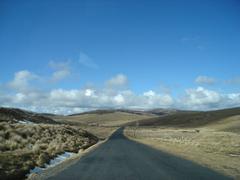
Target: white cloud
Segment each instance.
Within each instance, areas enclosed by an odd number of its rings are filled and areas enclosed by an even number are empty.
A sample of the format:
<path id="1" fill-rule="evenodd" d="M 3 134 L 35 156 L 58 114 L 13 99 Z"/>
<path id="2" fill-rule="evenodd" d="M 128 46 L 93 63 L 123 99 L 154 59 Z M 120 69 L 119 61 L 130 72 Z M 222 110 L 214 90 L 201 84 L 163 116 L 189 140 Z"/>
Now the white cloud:
<path id="1" fill-rule="evenodd" d="M 58 62 L 50 61 L 49 64 L 50 67 L 55 70 L 53 73 L 51 79 L 50 77 L 51 81 L 56 82 L 57 82 L 64 79 L 70 75 L 71 74 L 69 66 L 69 61 L 63 62 Z"/>
<path id="2" fill-rule="evenodd" d="M 123 74 L 119 74 L 113 77 L 107 81 L 106 82 L 107 87 L 112 88 L 121 88 L 126 87 L 128 83 L 128 79 L 127 76 L 126 76 Z"/>
<path id="3" fill-rule="evenodd" d="M 182 98 L 174 97 L 167 93 L 159 93 L 150 89 L 144 92 L 138 94 L 127 88 L 128 78 L 124 75 L 120 73 L 106 82 L 107 86 L 103 88 L 97 88 L 93 86 L 76 89 L 64 89 L 58 88 L 47 90 L 31 88 L 30 86 L 30 82 L 39 77 L 26 70 L 15 73 L 14 79 L 7 84 L 15 91 L 5 89 L 0 86 L 0 105 L 5 106 L 18 107 L 40 112 L 68 114 L 102 108 L 140 108 L 144 109 L 155 108 L 176 108 L 196 110 L 205 110 L 222 108 L 240 106 L 240 92 L 225 94 L 201 87 L 186 89 L 184 96 Z M 60 63 L 55 65 L 63 67 Z"/>
<path id="4" fill-rule="evenodd" d="M 240 106 L 240 93 L 221 94 L 215 91 L 206 89 L 202 87 L 199 87 L 195 89 L 188 89 L 187 88 L 185 97 L 181 99 L 178 101 L 179 105 L 183 108 L 194 110 L 207 110 L 223 108 L 235 107 Z"/>
<path id="5" fill-rule="evenodd" d="M 121 105 L 123 105 L 125 103 L 125 99 L 124 99 L 123 95 L 119 94 L 114 97 L 113 98 L 116 103 L 116 104 Z"/>
<path id="6" fill-rule="evenodd" d="M 22 93 L 18 93 L 15 95 L 16 99 L 15 97 L 15 102 L 18 102 L 16 103 L 20 102 L 24 102 L 25 98 L 26 100 L 26 95 Z"/>
<path id="7" fill-rule="evenodd" d="M 89 68 L 98 69 L 99 67 L 88 55 L 82 52 L 80 54 L 79 63 Z"/>
<path id="8" fill-rule="evenodd" d="M 32 80 L 37 78 L 38 76 L 26 70 L 21 70 L 23 71 L 19 71 L 15 73 L 14 78 L 11 82 L 8 83 L 9 87 L 10 87 L 16 90 L 21 92 L 22 91 L 28 91 L 30 87 L 29 82 Z"/>
<path id="9" fill-rule="evenodd" d="M 55 71 L 52 76 L 51 80 L 57 82 L 55 81 L 59 81 L 65 78 L 70 75 L 70 71 L 67 69 L 63 69 L 61 70 Z"/>
<path id="10" fill-rule="evenodd" d="M 240 104 L 240 93 L 229 93 L 231 94 L 227 94 L 223 95 L 223 102 L 225 102 L 224 106 L 222 107 L 236 107 L 238 106 L 239 108 Z"/>
<path id="11" fill-rule="evenodd" d="M 171 107 L 169 106 L 173 105 L 174 100 L 173 99 L 169 94 L 158 94 L 152 90 L 150 90 L 148 91 L 143 93 L 144 103 L 146 103 L 145 107 L 146 106 L 150 108 L 160 107 L 162 108 L 167 107 Z"/>
<path id="12" fill-rule="evenodd" d="M 95 90 L 90 89 L 86 89 L 85 92 L 85 96 L 91 97 L 89 96 L 95 96 L 94 91 Z"/>
<path id="13" fill-rule="evenodd" d="M 155 96 L 156 94 L 154 91 L 150 90 L 148 91 L 143 93 L 144 96 L 151 97 Z"/>
<path id="14" fill-rule="evenodd" d="M 47 92 L 33 92 L 29 94 L 25 93 L 17 93 L 10 96 L 5 96 L 4 100 L 0 95 L 0 102 L 5 102 L 1 104 L 17 107 L 26 107 L 31 110 L 43 111 L 55 113 L 58 112 L 65 114 L 80 112 L 86 110 L 102 108 L 141 108 L 164 107 L 168 107 L 172 102 L 172 98 L 167 95 L 160 95 L 154 92 L 154 96 L 144 96 L 149 93 L 145 93 L 144 95 L 138 95 L 129 90 L 115 91 L 110 92 L 106 89 L 72 89 L 68 90 L 60 89 L 54 89 Z"/>
<path id="15" fill-rule="evenodd" d="M 206 76 L 198 76 L 195 80 L 196 83 L 204 85 L 205 84 L 210 85 L 215 83 L 216 81 L 214 78 Z"/>
<path id="16" fill-rule="evenodd" d="M 141 108 L 145 109 L 154 108 L 176 108 L 198 110 L 218 109 L 219 108 L 240 106 L 240 93 L 222 94 L 215 91 L 209 90 L 202 87 L 199 87 L 195 89 L 187 89 L 184 97 L 180 99 L 175 99 L 168 94 L 159 94 L 151 90 L 144 92 L 141 94 L 136 94 L 130 90 L 120 90 L 110 92 L 106 89 L 72 89 L 68 90 L 60 89 L 54 89 L 47 92 L 40 91 L 28 93 L 20 92 L 13 94 L 0 94 L 0 101 L 3 106 L 23 107 L 32 110 L 46 112 L 67 114 L 81 112 L 83 111 L 101 108 Z"/>
<path id="17" fill-rule="evenodd" d="M 184 104 L 191 107 L 192 106 L 210 106 L 211 104 L 215 104 L 219 102 L 221 99 L 220 95 L 217 92 L 205 89 L 203 87 L 199 87 L 195 89 L 187 89 L 186 92 L 186 96 L 184 100 Z"/>

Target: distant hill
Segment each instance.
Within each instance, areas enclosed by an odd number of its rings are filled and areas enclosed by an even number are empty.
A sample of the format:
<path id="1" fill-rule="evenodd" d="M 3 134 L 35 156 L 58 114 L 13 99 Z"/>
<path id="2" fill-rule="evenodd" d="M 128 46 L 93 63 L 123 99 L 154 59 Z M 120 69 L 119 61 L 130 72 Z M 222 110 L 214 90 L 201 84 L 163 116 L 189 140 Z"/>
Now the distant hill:
<path id="1" fill-rule="evenodd" d="M 201 126 L 214 124 L 220 121 L 222 121 L 232 116 L 240 115 L 240 108 L 233 108 L 229 109 L 225 109 L 212 111 L 177 111 L 174 113 L 170 114 L 166 116 L 156 117 L 150 119 L 142 120 L 139 123 L 140 126 L 163 126 L 184 127 L 199 127 Z"/>
<path id="2" fill-rule="evenodd" d="M 175 113 L 180 111 L 179 110 L 173 109 L 157 109 L 145 110 L 141 110 L 125 109 L 99 109 L 97 110 L 89 111 L 80 113 L 72 114 L 68 116 L 77 116 L 87 114 L 99 114 L 99 115 L 111 113 L 120 112 L 128 113 L 132 114 L 143 115 L 162 115 Z"/>
<path id="3" fill-rule="evenodd" d="M 144 110 L 122 109 L 100 109 L 81 113 L 73 114 L 66 116 L 59 116 L 51 117 L 55 120 L 62 123 L 66 123 L 74 125 L 84 125 L 103 126 L 115 126 L 136 124 L 136 121 L 142 121 L 142 120 L 146 121 L 154 119 L 162 116 L 166 116 L 182 112 L 191 112 L 189 111 L 185 111 L 174 109 L 165 109 L 160 108 L 156 109 Z"/>
<path id="4" fill-rule="evenodd" d="M 118 109 L 109 109 L 97 110 L 64 116 L 44 113 L 36 113 L 28 111 L 15 108 L 5 108 L 1 107 L 0 110 L 0 121 L 9 121 L 15 123 L 37 123 L 58 124 L 60 123 L 76 125 L 108 126 L 135 125 L 137 120 L 140 127 L 141 126 L 161 126 L 184 127 L 199 127 L 207 125 L 215 126 L 224 129 L 233 129 L 236 131 L 235 125 L 237 127 L 239 126 L 240 108 L 236 108 L 226 109 L 211 111 L 187 111 L 172 109 L 164 109 L 140 110 Z"/>
<path id="5" fill-rule="evenodd" d="M 71 114 L 67 116 L 77 116 L 87 114 L 104 114 L 116 112 L 116 110 L 112 109 L 101 109 L 97 110 L 87 111 L 86 112 Z"/>
<path id="6" fill-rule="evenodd" d="M 155 109 L 147 110 L 146 112 L 157 115 L 161 116 L 162 115 L 167 115 L 174 114 L 182 112 L 186 112 L 184 113 L 189 112 L 193 112 L 195 111 L 180 110 L 176 109 L 172 109 L 166 108 L 167 109 L 161 108 L 157 108 Z"/>
<path id="7" fill-rule="evenodd" d="M 66 123 L 76 125 L 82 125 L 101 126 L 120 126 L 130 122 L 134 122 L 139 120 L 151 118 L 156 117 L 156 115 L 148 112 L 143 111 L 139 111 L 122 109 L 118 109 L 114 110 L 113 109 L 105 110 L 98 110 L 87 112 L 69 115 L 70 116 L 56 116 L 52 118 L 57 121 L 62 123 Z"/>
<path id="8" fill-rule="evenodd" d="M 45 115 L 28 111 L 20 109 L 14 108 L 7 108 L 1 107 L 0 110 L 0 122 L 3 121 L 9 121 L 15 123 L 21 123 L 25 124 L 30 123 L 41 123 L 54 124 L 58 124 L 58 123 L 49 117 L 45 116 Z"/>

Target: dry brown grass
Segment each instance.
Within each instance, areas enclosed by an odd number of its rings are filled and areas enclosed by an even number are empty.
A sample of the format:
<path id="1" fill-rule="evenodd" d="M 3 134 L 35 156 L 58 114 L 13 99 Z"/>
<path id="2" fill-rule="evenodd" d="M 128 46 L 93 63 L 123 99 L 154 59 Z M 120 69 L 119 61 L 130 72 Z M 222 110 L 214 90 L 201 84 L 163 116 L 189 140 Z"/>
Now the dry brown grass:
<path id="1" fill-rule="evenodd" d="M 78 126 L 85 130 L 93 134 L 99 138 L 101 140 L 103 140 L 109 137 L 118 127 L 112 127 L 96 126 L 90 126 L 84 125 L 86 126 L 81 125 L 83 126 Z"/>
<path id="2" fill-rule="evenodd" d="M 234 115 L 236 116 L 232 116 L 222 119 L 222 120 L 217 122 L 213 124 L 208 125 L 207 127 L 218 131 L 232 132 L 240 134 L 240 115 Z"/>
<path id="3" fill-rule="evenodd" d="M 178 128 L 143 127 L 137 128 L 131 127 L 125 128 L 125 135 L 132 139 L 136 140 L 140 142 L 148 145 L 157 149 L 159 149 L 190 160 L 218 171 L 225 174 L 236 178 L 240 178 L 240 135 L 236 133 L 219 131 L 206 127 L 197 129 L 190 128 L 186 129 Z"/>
<path id="4" fill-rule="evenodd" d="M 152 115 L 148 115 L 136 114 L 125 112 L 111 112 L 109 113 L 96 114 L 92 113 L 88 114 L 83 114 L 71 116 L 57 116 L 53 117 L 53 119 L 59 122 L 66 123 L 72 123 L 78 125 L 82 125 L 101 126 L 120 126 L 127 123 L 132 122 L 139 120 L 151 118 L 157 116 Z"/>
<path id="5" fill-rule="evenodd" d="M 186 128 L 184 127 L 194 128 L 208 125 L 213 124 L 213 125 L 217 123 L 222 121 L 224 119 L 233 116 L 240 115 L 240 108 L 233 108 L 229 109 L 225 109 L 212 111 L 201 112 L 195 111 L 182 111 L 174 113 L 164 116 L 155 117 L 150 119 L 143 120 L 139 122 L 139 125 L 144 126 L 165 126 L 169 127 L 169 126 L 173 127 Z"/>
<path id="6" fill-rule="evenodd" d="M 63 153 L 64 151 L 77 152 L 81 149 L 87 148 L 93 144 L 95 144 L 98 140 L 95 136 L 82 129 L 78 127 L 73 127 L 66 125 L 48 125 L 44 124 L 32 125 L 28 125 L 13 123 L 2 122 L 0 125 L 0 138 L 1 142 L 0 147 L 0 177 L 4 179 L 23 179 L 25 175 L 29 172 L 29 170 L 35 166 L 42 166 L 46 163 L 52 158 L 59 154 Z"/>

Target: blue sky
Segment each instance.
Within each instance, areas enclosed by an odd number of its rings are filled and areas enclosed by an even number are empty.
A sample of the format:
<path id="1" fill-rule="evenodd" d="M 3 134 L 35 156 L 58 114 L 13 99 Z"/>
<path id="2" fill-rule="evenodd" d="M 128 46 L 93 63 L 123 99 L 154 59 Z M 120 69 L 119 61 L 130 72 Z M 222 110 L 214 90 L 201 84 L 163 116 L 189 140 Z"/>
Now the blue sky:
<path id="1" fill-rule="evenodd" d="M 63 100 L 57 99 L 59 103 L 52 106 L 52 112 L 70 112 L 72 107 L 78 111 L 89 108 L 114 107 L 136 107 L 141 102 L 150 105 L 142 108 L 153 108 L 157 107 L 178 108 L 213 109 L 240 105 L 240 25 L 239 21 L 240 13 L 240 2 L 236 0 L 161 0 L 157 1 L 137 0 L 124 1 L 110 0 L 73 0 L 69 1 L 63 0 L 45 0 L 39 1 L 31 0 L 2 0 L 0 6 L 0 101 L 3 106 L 16 106 L 34 110 L 45 111 L 41 107 L 45 106 L 51 94 L 57 90 L 62 90 L 70 105 L 65 105 Z M 87 98 L 77 94 L 73 96 L 80 100 L 69 99 L 69 93 L 83 93 L 88 89 L 95 93 Z M 26 97 L 18 101 L 9 98 L 19 95 L 23 97 L 30 93 L 35 94 L 33 99 L 26 102 Z M 36 104 L 37 99 L 44 96 L 46 100 L 41 104 Z M 123 97 L 121 103 L 113 101 L 115 97 Z M 105 103 L 96 101 L 106 96 L 108 99 Z M 171 102 L 161 104 L 166 97 L 171 98 Z M 130 91 L 132 95 L 125 95 L 125 91 Z M 154 92 L 146 95 L 145 92 Z M 128 102 L 129 98 L 134 100 Z"/>

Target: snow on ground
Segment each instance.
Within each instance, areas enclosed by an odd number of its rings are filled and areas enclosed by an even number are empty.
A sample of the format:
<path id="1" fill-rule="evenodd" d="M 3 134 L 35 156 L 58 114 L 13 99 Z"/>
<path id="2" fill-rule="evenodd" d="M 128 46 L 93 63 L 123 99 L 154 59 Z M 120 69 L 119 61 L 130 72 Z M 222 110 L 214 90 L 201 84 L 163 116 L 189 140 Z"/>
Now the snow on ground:
<path id="1" fill-rule="evenodd" d="M 20 120 L 14 119 L 17 123 L 24 124 L 36 124 L 32 122 L 27 120 Z"/>
<path id="2" fill-rule="evenodd" d="M 42 168 L 40 167 L 36 167 L 33 169 L 31 169 L 29 174 L 28 175 L 32 174 L 33 173 L 39 173 L 44 170 L 50 167 L 56 166 L 58 164 L 62 162 L 67 159 L 76 154 L 77 153 L 67 152 L 62 153 L 64 154 L 59 155 L 53 159 L 51 160 L 50 160 L 49 164 L 44 164 L 46 165 Z"/>
<path id="3" fill-rule="evenodd" d="M 68 158 L 77 153 L 65 152 L 63 154 L 59 155 L 55 158 L 50 161 L 50 163 L 45 167 L 49 167 L 54 166 L 58 164 Z"/>

